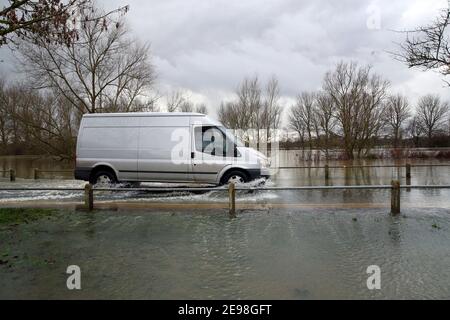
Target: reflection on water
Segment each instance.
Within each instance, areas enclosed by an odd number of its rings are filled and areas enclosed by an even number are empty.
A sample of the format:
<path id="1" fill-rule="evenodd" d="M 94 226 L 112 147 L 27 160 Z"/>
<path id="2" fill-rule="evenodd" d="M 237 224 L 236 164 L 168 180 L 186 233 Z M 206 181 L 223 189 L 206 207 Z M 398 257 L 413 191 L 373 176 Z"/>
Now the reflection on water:
<path id="1" fill-rule="evenodd" d="M 417 160 L 413 162 L 409 162 L 413 165 L 411 168 L 411 179 L 406 180 L 406 173 L 404 163 L 399 163 L 400 167 L 354 167 L 330 168 L 330 180 L 325 179 L 325 172 L 323 168 L 279 169 L 273 179 L 275 183 L 285 186 L 312 185 L 371 185 L 390 184 L 392 179 L 399 180 L 403 184 L 438 184 L 447 184 L 450 180 L 450 162 L 445 162 L 425 160 Z M 396 163 L 376 160 L 359 163 L 362 165 L 387 165 Z M 414 167 L 414 164 L 449 164 L 449 166 L 428 166 Z M 330 166 L 349 166 L 348 162 L 337 162 L 329 163 Z M 317 166 L 322 166 L 322 163 Z"/>
<path id="2" fill-rule="evenodd" d="M 51 158 L 44 156 L 0 156 L 0 171 L 12 169 L 16 170 L 16 176 L 19 178 L 31 179 L 34 178 L 34 168 L 41 170 L 71 170 L 75 166 L 71 162 L 63 160 L 59 160 Z M 44 177 L 52 178 L 57 177 L 57 178 L 61 177 L 68 178 L 73 177 L 73 174 L 69 173 L 58 173 L 44 172 Z M 4 172 L 0 177 L 5 176 Z"/>
<path id="3" fill-rule="evenodd" d="M 238 215 L 237 219 L 228 219 L 226 211 L 195 213 L 132 211 L 98 212 L 94 214 L 74 213 L 62 213 L 57 218 L 20 226 L 0 232 L 1 249 L 8 252 L 8 264 L 0 266 L 0 298 L 115 298 L 246 299 L 389 298 L 433 298 L 448 299 L 450 295 L 450 211 L 446 209 L 408 209 L 400 216 L 393 217 L 378 209 L 356 210 L 322 210 L 293 211 L 247 211 Z M 82 290 L 77 292 L 67 290 L 65 268 L 71 264 L 80 265 L 82 272 Z M 374 264 L 381 267 L 381 290 L 369 291 L 366 286 L 366 267 Z"/>

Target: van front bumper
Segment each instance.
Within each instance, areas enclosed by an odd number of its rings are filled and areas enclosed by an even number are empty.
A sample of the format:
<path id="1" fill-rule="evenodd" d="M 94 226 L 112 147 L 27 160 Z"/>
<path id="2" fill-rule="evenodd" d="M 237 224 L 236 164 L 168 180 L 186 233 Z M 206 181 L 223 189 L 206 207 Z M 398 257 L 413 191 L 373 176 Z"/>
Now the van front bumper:
<path id="1" fill-rule="evenodd" d="M 74 176 L 76 180 L 80 180 L 89 181 L 89 179 L 91 172 L 92 169 L 90 168 L 85 168 L 77 167 L 74 172 Z"/>
<path id="2" fill-rule="evenodd" d="M 261 168 L 263 169 L 249 169 L 247 170 L 250 176 L 250 180 L 255 180 L 261 178 L 268 178 L 270 177 L 270 173 L 269 169 Z"/>

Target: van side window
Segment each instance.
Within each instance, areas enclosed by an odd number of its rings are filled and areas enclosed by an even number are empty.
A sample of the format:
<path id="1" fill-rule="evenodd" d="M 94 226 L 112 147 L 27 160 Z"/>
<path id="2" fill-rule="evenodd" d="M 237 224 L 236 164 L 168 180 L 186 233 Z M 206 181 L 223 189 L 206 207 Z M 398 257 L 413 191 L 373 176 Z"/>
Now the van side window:
<path id="1" fill-rule="evenodd" d="M 196 151 L 200 152 L 215 156 L 226 156 L 226 138 L 224 134 L 221 130 L 216 127 L 212 126 L 200 126 L 194 128 L 195 145 Z"/>

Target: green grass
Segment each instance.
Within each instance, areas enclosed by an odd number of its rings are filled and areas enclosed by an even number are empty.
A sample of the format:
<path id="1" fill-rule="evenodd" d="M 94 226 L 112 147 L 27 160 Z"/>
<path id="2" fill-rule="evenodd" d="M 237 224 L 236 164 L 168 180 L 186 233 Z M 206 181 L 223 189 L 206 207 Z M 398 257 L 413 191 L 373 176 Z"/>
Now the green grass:
<path id="1" fill-rule="evenodd" d="M 50 216 L 58 211 L 53 209 L 27 208 L 0 208 L 0 225 L 12 225 L 24 223 L 27 223 Z"/>

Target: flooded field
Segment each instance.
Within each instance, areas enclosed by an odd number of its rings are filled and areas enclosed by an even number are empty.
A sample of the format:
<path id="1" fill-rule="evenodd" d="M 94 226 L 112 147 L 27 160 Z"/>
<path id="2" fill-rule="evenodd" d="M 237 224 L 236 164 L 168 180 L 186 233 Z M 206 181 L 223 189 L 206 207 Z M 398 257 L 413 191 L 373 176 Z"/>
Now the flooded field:
<path id="1" fill-rule="evenodd" d="M 393 217 L 378 209 L 352 210 L 309 209 L 305 210 L 247 211 L 240 213 L 236 219 L 229 219 L 225 210 L 194 212 L 153 212 L 132 210 L 100 211 L 90 214 L 63 210 L 51 219 L 5 229 L 0 234 L 2 260 L 9 261 L 0 267 L 0 298 L 88 298 L 213 299 L 329 299 L 439 298 L 450 299 L 450 209 L 427 209 L 408 209 L 400 216 Z M 82 291 L 69 291 L 66 287 L 66 267 L 74 264 L 80 266 Z M 368 290 L 366 268 L 370 265 L 378 265 L 381 269 L 381 290 Z"/>
<path id="2" fill-rule="evenodd" d="M 390 216 L 390 190 L 241 191 L 237 193 L 238 215 L 233 220 L 227 215 L 227 192 L 213 191 L 201 193 L 175 192 L 156 193 L 129 191 L 119 193 L 95 192 L 96 210 L 89 214 L 82 209 L 82 191 L 16 191 L 0 192 L 0 207 L 37 206 L 59 206 L 57 212 L 50 217 L 26 224 L 0 226 L 0 298 L 89 298 L 212 299 L 381 299 L 389 298 L 450 299 L 450 189 L 401 189 L 401 215 Z M 405 181 L 405 168 L 362 168 L 330 169 L 330 180 L 324 180 L 323 169 L 281 169 L 266 185 L 271 186 L 390 184 L 391 179 L 399 179 L 402 184 L 433 185 L 450 183 L 450 167 L 412 167 L 410 181 Z M 15 184 L 0 178 L 0 187 L 84 187 L 84 182 L 72 180 L 31 180 L 18 178 Z M 66 288 L 66 268 L 70 265 L 80 265 L 82 290 L 72 292 Z M 381 290 L 368 290 L 366 268 L 375 264 L 381 268 Z M 371 161 L 363 164 L 387 164 L 392 162 Z M 427 160 L 414 163 L 446 163 Z M 165 186 L 165 184 L 144 184 L 143 186 Z"/>

